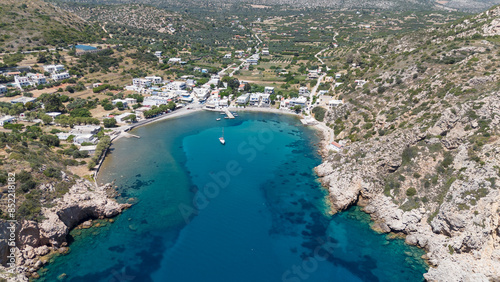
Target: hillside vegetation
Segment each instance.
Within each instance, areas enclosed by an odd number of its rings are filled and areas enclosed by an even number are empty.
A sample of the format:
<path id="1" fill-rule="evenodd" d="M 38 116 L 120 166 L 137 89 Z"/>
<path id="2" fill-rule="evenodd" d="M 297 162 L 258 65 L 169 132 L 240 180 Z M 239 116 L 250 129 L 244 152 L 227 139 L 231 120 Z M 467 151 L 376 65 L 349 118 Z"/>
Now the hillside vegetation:
<path id="1" fill-rule="evenodd" d="M 81 18 L 40 0 L 2 0 L 2 4 L 0 7 L 0 51 L 13 51 L 35 49 L 44 49 L 48 47 L 66 47 L 70 44 L 81 42 L 94 42 L 101 39 L 103 32 L 98 26 L 89 25 Z"/>
<path id="2" fill-rule="evenodd" d="M 347 70 L 343 85 L 336 89 L 336 95 L 345 101 L 344 105 L 328 110 L 325 119 L 334 130 L 338 141 L 342 140 L 349 144 L 339 153 L 330 154 L 327 163 L 320 167 L 323 182 L 329 186 L 335 208 L 343 209 L 353 203 L 362 204 L 378 223 L 381 230 L 408 234 L 407 241 L 427 249 L 431 264 L 435 265 L 426 276 L 430 280 L 459 281 L 470 275 L 465 269 L 474 264 L 474 271 L 490 278 L 498 277 L 498 273 L 492 273 L 487 266 L 495 256 L 492 251 L 500 246 L 496 233 L 499 226 L 497 203 L 499 199 L 498 187 L 500 156 L 500 98 L 499 90 L 500 34 L 498 27 L 500 12 L 498 7 L 485 13 L 442 26 L 407 35 L 390 38 L 378 43 L 372 43 L 338 51 L 330 62 L 336 70 Z M 362 87 L 355 87 L 354 79 L 363 79 L 369 81 Z M 445 277 L 452 268 L 453 278 Z"/>

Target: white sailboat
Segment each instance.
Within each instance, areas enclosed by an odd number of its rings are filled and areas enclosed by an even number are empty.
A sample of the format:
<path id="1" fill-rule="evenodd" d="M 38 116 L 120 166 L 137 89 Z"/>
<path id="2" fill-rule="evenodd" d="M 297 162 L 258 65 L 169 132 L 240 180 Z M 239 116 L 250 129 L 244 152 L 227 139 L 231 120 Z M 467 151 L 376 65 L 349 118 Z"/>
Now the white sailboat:
<path id="1" fill-rule="evenodd" d="M 223 145 L 225 145 L 224 132 L 224 128 L 222 128 L 222 135 L 219 139 L 220 143 Z"/>

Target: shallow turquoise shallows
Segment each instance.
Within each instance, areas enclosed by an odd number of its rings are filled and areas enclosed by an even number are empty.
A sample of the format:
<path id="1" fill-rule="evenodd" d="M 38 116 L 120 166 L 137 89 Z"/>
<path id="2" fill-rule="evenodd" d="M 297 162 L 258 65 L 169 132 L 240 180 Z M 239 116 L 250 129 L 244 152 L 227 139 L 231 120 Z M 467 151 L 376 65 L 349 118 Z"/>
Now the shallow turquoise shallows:
<path id="1" fill-rule="evenodd" d="M 135 204 L 112 223 L 101 221 L 101 227 L 71 231 L 71 253 L 58 257 L 45 269 L 39 271 L 45 281 L 64 279 L 68 281 L 171 281 L 179 282 L 218 281 L 252 282 L 269 281 L 297 282 L 302 281 L 422 281 L 426 266 L 421 258 L 423 251 L 406 245 L 402 239 L 390 239 L 371 230 L 369 216 L 356 208 L 331 216 L 328 212 L 327 193 L 317 181 L 313 168 L 322 162 L 317 153 L 318 138 L 316 132 L 302 126 L 296 117 L 264 113 L 240 113 L 237 119 L 216 121 L 220 114 L 211 112 L 202 112 L 138 128 L 132 132 L 142 138 L 121 139 L 115 142 L 100 175 L 99 183 L 115 181 L 122 202 L 132 199 Z M 226 145 L 221 145 L 219 141 L 223 127 Z"/>

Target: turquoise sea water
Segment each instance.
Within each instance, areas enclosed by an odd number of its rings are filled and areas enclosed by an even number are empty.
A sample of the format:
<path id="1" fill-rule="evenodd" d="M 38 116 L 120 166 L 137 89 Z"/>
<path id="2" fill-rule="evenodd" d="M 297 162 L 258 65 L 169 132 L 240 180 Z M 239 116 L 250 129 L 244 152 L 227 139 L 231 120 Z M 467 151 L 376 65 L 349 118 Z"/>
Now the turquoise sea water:
<path id="1" fill-rule="evenodd" d="M 217 121 L 218 113 L 203 112 L 138 128 L 133 132 L 142 138 L 122 139 L 113 144 L 112 151 L 100 173 L 99 182 L 115 181 L 122 202 L 133 198 L 135 205 L 116 218 L 114 223 L 102 222 L 102 227 L 72 231 L 71 253 L 57 258 L 40 272 L 44 281 L 56 281 L 63 278 L 67 281 L 287 281 L 422 281 L 426 267 L 420 257 L 424 251 L 405 245 L 402 239 L 388 239 L 386 235 L 376 233 L 369 228 L 369 217 L 356 208 L 333 216 L 329 215 L 325 191 L 316 180 L 313 169 L 322 159 L 316 154 L 318 138 L 313 130 L 303 127 L 295 117 L 258 113 L 241 113 L 237 119 Z M 218 142 L 223 127 L 227 143 L 224 147 Z"/>
<path id="2" fill-rule="evenodd" d="M 86 51 L 98 49 L 96 47 L 85 45 L 75 45 L 75 48 L 78 49 Z"/>

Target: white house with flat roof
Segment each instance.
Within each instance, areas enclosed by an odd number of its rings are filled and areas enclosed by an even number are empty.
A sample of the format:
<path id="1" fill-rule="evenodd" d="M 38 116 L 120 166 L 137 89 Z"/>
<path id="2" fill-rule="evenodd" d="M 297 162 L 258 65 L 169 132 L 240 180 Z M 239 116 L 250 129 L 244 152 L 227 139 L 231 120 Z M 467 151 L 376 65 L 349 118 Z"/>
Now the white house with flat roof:
<path id="1" fill-rule="evenodd" d="M 268 103 L 266 104 L 270 103 L 270 95 L 272 94 L 268 94 L 264 93 L 265 94 L 260 94 L 262 104 L 263 103 Z"/>
<path id="2" fill-rule="evenodd" d="M 74 126 L 70 133 L 74 135 L 83 134 L 94 134 L 98 133 L 101 129 L 102 128 L 98 125 L 81 125 L 77 126 Z"/>
<path id="3" fill-rule="evenodd" d="M 52 117 L 53 119 L 62 114 L 61 112 L 47 112 L 46 114 Z"/>
<path id="4" fill-rule="evenodd" d="M 259 103 L 261 98 L 260 94 L 258 93 L 252 93 L 251 95 L 250 93 L 249 103 L 253 105 L 255 105 Z"/>
<path id="5" fill-rule="evenodd" d="M 303 96 L 296 98 L 294 98 L 290 99 L 289 106 L 297 106 L 295 105 L 305 106 L 307 103 L 307 98 Z"/>
<path id="6" fill-rule="evenodd" d="M 125 121 L 123 119 L 131 115 L 135 115 L 134 114 L 129 112 L 130 113 L 124 113 L 120 115 L 114 117 L 118 124 L 119 123 L 125 123 Z"/>
<path id="7" fill-rule="evenodd" d="M 120 102 L 122 103 L 124 107 L 128 107 L 128 104 L 126 100 L 124 99 L 115 99 L 113 100 L 112 101 L 112 105 L 115 105 Z"/>
<path id="8" fill-rule="evenodd" d="M 0 95 L 3 95 L 8 92 L 7 87 L 4 85 L 0 85 Z"/>
<path id="9" fill-rule="evenodd" d="M 169 64 L 180 64 L 182 60 L 181 58 L 170 58 L 168 61 Z"/>
<path id="10" fill-rule="evenodd" d="M 267 94 L 274 94 L 275 88 L 273 87 L 265 87 L 264 93 Z"/>
<path id="11" fill-rule="evenodd" d="M 37 86 L 35 85 L 45 84 L 47 83 L 46 78 L 43 74 L 38 73 L 34 74 L 32 73 L 28 73 L 27 76 L 30 81 L 31 85 Z"/>
<path id="12" fill-rule="evenodd" d="M 257 65 L 260 58 L 261 57 L 257 54 L 253 54 L 253 55 L 246 59 L 246 62 L 249 64 L 253 65 Z"/>
<path id="13" fill-rule="evenodd" d="M 137 87 L 138 88 L 146 88 L 151 86 L 151 80 L 150 80 L 143 78 L 134 78 L 132 82 L 133 86 Z"/>
<path id="14" fill-rule="evenodd" d="M 247 93 L 242 95 L 237 98 L 236 103 L 241 105 L 244 104 L 248 103 L 250 98 L 250 94 Z"/>
<path id="15" fill-rule="evenodd" d="M 159 58 L 160 56 L 161 58 L 162 52 L 162 51 L 155 51 L 154 55 Z"/>
<path id="16" fill-rule="evenodd" d="M 70 77 L 69 73 L 67 72 L 63 72 L 61 73 L 53 73 L 51 76 L 51 78 L 55 81 L 60 81 L 65 79 L 69 79 Z"/>
<path id="17" fill-rule="evenodd" d="M 25 87 L 31 86 L 31 85 L 30 81 L 28 77 L 15 76 L 15 83 L 16 87 L 20 88 L 21 89 Z"/>
<path id="18" fill-rule="evenodd" d="M 94 155 L 96 150 L 96 145 L 91 145 L 87 146 L 81 146 L 79 149 L 80 152 L 85 151 L 87 151 L 89 155 Z"/>
<path id="19" fill-rule="evenodd" d="M 25 104 L 29 102 L 33 102 L 36 101 L 36 98 L 32 97 L 23 97 L 25 96 L 14 99 L 10 100 L 10 101 L 12 104 L 21 103 Z"/>
<path id="20" fill-rule="evenodd" d="M 163 80 L 162 77 L 154 76 L 148 76 L 146 77 L 145 78 L 145 79 L 150 80 L 152 84 L 161 84 Z"/>
<path id="21" fill-rule="evenodd" d="M 174 81 L 170 83 L 165 87 L 168 90 L 185 90 L 186 88 L 186 82 L 182 81 Z"/>
<path id="22" fill-rule="evenodd" d="M 210 94 L 210 90 L 207 88 L 194 88 L 193 91 L 194 95 L 200 100 L 204 100 L 208 98 Z"/>
<path id="23" fill-rule="evenodd" d="M 225 107 L 229 106 L 229 99 L 226 97 L 225 97 L 219 101 L 219 106 L 221 107 Z"/>
<path id="24" fill-rule="evenodd" d="M 125 98 L 124 100 L 126 101 L 127 105 L 133 105 L 137 103 L 137 99 L 133 98 Z"/>
<path id="25" fill-rule="evenodd" d="M 299 90 L 299 95 L 302 96 L 309 96 L 310 94 L 310 93 L 307 87 L 300 87 Z"/>
<path id="26" fill-rule="evenodd" d="M 44 72 L 53 73 L 64 72 L 65 70 L 65 69 L 64 65 L 45 65 L 44 67 L 43 65 Z"/>
<path id="27" fill-rule="evenodd" d="M 9 115 L 5 115 L 7 116 L 0 117 L 0 126 L 4 126 L 5 124 L 13 122 L 15 119 L 15 117 Z"/>
<path id="28" fill-rule="evenodd" d="M 148 96 L 150 97 L 145 97 L 143 102 L 142 105 L 151 107 L 152 106 L 158 106 L 164 104 L 166 105 L 167 104 L 171 101 L 171 98 L 167 97 L 157 96 Z"/>
<path id="29" fill-rule="evenodd" d="M 66 140 L 70 137 L 69 136 L 73 135 L 71 133 L 59 132 L 61 133 L 57 133 L 56 136 L 57 136 L 59 140 Z"/>
<path id="30" fill-rule="evenodd" d="M 93 134 L 83 134 L 79 135 L 75 135 L 75 136 L 73 139 L 73 143 L 77 144 L 88 143 L 96 144 L 98 140 Z"/>

